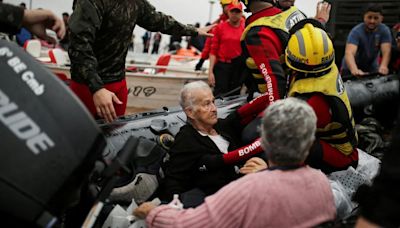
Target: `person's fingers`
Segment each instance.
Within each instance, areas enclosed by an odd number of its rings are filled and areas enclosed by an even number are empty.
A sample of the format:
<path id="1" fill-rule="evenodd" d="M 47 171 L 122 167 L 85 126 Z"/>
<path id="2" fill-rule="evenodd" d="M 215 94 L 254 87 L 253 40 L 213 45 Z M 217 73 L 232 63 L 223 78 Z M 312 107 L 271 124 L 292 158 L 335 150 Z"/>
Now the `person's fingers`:
<path id="1" fill-rule="evenodd" d="M 113 102 L 117 103 L 118 104 L 123 104 L 123 102 L 119 100 L 119 99 L 114 93 L 112 97 Z"/>
<path id="2" fill-rule="evenodd" d="M 140 219 L 144 219 L 145 218 L 145 214 L 144 213 L 141 209 L 142 208 L 138 208 L 134 210 L 133 213 L 134 216 Z"/>
<path id="3" fill-rule="evenodd" d="M 327 8 L 327 12 L 330 13 L 331 8 L 331 4 L 328 4 Z"/>
<path id="4" fill-rule="evenodd" d="M 254 173 L 255 171 L 255 169 L 253 168 L 245 167 L 241 167 L 243 168 L 239 169 L 239 171 L 241 174 L 245 174 Z"/>
<path id="5" fill-rule="evenodd" d="M 107 107 L 108 106 L 105 106 L 101 108 L 102 117 L 104 118 L 107 123 L 109 123 L 113 121 L 113 119 L 111 115 L 110 116 L 110 112 Z"/>
<path id="6" fill-rule="evenodd" d="M 98 116 L 103 117 L 101 108 L 98 106 L 96 106 L 96 112 Z"/>
<path id="7" fill-rule="evenodd" d="M 115 110 L 115 109 L 112 103 L 110 104 L 108 104 L 107 109 L 108 113 L 107 114 L 111 120 L 110 122 L 112 122 L 115 118 L 116 120 L 117 116 Z"/>
<path id="8" fill-rule="evenodd" d="M 56 19 L 54 24 L 51 29 L 56 32 L 56 33 L 58 37 L 58 38 L 63 39 L 65 35 L 65 26 L 63 25 L 61 21 Z"/>
<path id="9" fill-rule="evenodd" d="M 57 43 L 56 39 L 55 39 L 52 37 L 46 35 L 45 38 L 45 39 L 48 43 L 55 44 Z"/>

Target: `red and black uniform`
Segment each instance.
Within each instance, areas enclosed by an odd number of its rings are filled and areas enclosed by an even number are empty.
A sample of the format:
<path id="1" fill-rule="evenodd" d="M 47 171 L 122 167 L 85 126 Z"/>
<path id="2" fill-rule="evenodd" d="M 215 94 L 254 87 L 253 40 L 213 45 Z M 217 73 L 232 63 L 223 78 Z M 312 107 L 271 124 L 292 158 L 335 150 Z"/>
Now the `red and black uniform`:
<path id="1" fill-rule="evenodd" d="M 199 62 L 196 65 L 195 70 L 201 70 L 201 68 L 205 60 L 206 60 L 209 58 L 212 42 L 212 37 L 207 37 L 209 38 L 206 38 Z M 219 17 L 217 21 L 212 24 L 218 24 L 227 21 L 228 19 L 227 14 L 226 16 L 223 12 Z M 215 27 L 209 31 L 209 33 L 214 34 L 215 28 Z"/>
<path id="2" fill-rule="evenodd" d="M 305 100 L 313 109 L 317 117 L 317 122 L 316 139 L 314 144 L 311 149 L 306 161 L 310 166 L 321 170 L 326 173 L 347 169 L 350 165 L 356 168 L 358 164 L 357 137 L 354 120 L 350 103 L 336 65 L 333 65 L 328 71 L 322 75 L 316 75 L 308 74 L 305 76 L 300 73 L 295 73 L 290 83 L 290 87 L 288 92 L 288 96 L 295 97 Z"/>
<path id="3" fill-rule="evenodd" d="M 259 134 L 255 129 L 260 119 L 256 116 L 260 116 L 267 106 L 277 100 L 284 98 L 287 88 L 287 78 L 280 60 L 284 53 L 288 38 L 288 30 L 297 22 L 307 17 L 296 8 L 292 7 L 284 12 L 274 6 L 260 11 L 250 16 L 246 21 L 246 28 L 242 36 L 242 56 L 245 60 L 248 69 L 247 86 L 250 91 L 256 91 L 262 93 L 261 96 L 251 101 L 237 110 L 234 114 L 240 121 L 241 127 L 248 125 L 249 130 L 244 129 L 243 135 L 252 135 L 243 140 L 245 142 L 250 142 L 248 145 L 224 155 L 224 161 L 227 163 L 233 163 L 238 160 L 244 160 L 258 153 L 262 152 Z M 275 20 L 278 16 L 280 20 Z"/>
<path id="4" fill-rule="evenodd" d="M 269 99 L 268 104 L 276 100 L 281 99 L 285 95 L 287 80 L 280 61 L 280 56 L 283 54 L 287 40 L 284 40 L 279 37 L 275 29 L 267 26 L 255 26 L 248 30 L 242 39 L 242 43 L 243 55 L 245 59 L 248 70 L 250 82 L 247 84 L 250 90 L 262 93 L 268 93 Z M 246 26 L 248 26 L 260 18 L 273 16 L 282 12 L 281 10 L 275 7 L 270 7 L 251 15 L 246 21 Z"/>
<path id="5" fill-rule="evenodd" d="M 246 62 L 248 69 L 247 85 L 250 90 L 255 90 L 264 94 L 238 109 L 235 114 L 240 120 L 240 124 L 244 127 L 256 118 L 273 101 L 283 98 L 286 92 L 286 88 L 287 80 L 280 62 L 280 57 L 284 52 L 284 43 L 279 37 L 273 29 L 267 26 L 257 26 L 248 30 L 241 42 L 242 50 L 242 54 Z M 263 151 L 261 146 L 260 137 L 247 145 L 236 150 L 223 155 L 224 161 L 229 164 L 237 162 L 239 160 L 245 160 Z M 263 10 L 251 15 L 246 21 L 246 26 L 263 17 L 267 17 L 276 15 L 283 12 L 277 8 L 272 7 Z M 260 75 L 260 72 L 263 72 L 260 78 L 260 85 L 266 85 L 260 90 L 255 84 L 252 75 Z M 267 84 L 271 90 L 271 93 L 266 92 Z"/>
<path id="6" fill-rule="evenodd" d="M 221 23 L 215 28 L 214 35 L 212 42 L 210 54 L 216 57 L 216 62 L 214 66 L 213 71 L 215 78 L 214 96 L 215 95 L 223 94 L 236 88 L 240 86 L 240 74 L 242 71 L 240 68 L 240 64 L 237 64 L 242 51 L 241 50 L 240 39 L 245 27 L 244 19 L 240 21 L 240 25 L 236 27 L 232 25 L 227 21 Z"/>
<path id="7" fill-rule="evenodd" d="M 313 146 L 310 151 L 310 153 L 306 160 L 306 164 L 307 164 L 314 168 L 321 169 L 325 173 L 329 173 L 340 170 L 345 170 L 350 166 L 357 167 L 358 163 L 358 153 L 357 149 L 353 146 L 353 151 L 348 155 L 344 154 L 337 148 L 328 143 L 328 141 L 324 140 L 319 137 L 317 132 L 317 137 L 315 142 Z M 325 128 L 328 124 L 332 123 L 333 119 L 331 108 L 330 104 L 328 100 L 322 93 L 316 93 L 306 98 L 307 103 L 312 107 L 317 117 L 317 129 L 321 129 Z"/>

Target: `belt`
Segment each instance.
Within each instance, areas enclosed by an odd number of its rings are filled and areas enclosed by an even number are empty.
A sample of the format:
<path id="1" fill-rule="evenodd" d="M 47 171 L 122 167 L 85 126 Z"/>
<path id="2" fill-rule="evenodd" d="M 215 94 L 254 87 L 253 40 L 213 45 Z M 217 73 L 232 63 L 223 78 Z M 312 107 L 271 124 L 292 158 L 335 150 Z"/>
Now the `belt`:
<path id="1" fill-rule="evenodd" d="M 231 59 L 227 60 L 229 59 L 218 59 L 218 62 L 227 63 L 232 63 L 232 60 Z"/>

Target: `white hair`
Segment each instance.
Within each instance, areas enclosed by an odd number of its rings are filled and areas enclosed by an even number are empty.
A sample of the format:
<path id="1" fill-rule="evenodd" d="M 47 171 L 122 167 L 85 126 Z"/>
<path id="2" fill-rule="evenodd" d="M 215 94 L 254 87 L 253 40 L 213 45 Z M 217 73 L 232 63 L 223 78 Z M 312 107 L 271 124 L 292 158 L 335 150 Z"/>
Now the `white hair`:
<path id="1" fill-rule="evenodd" d="M 180 98 L 179 103 L 183 110 L 189 107 L 193 107 L 194 103 L 193 91 L 201 89 L 202 90 L 210 90 L 211 92 L 211 89 L 208 84 L 203 81 L 194 81 L 184 85 L 180 93 Z"/>
<path id="2" fill-rule="evenodd" d="M 268 159 L 275 163 L 280 165 L 289 164 L 294 164 L 302 162 L 306 159 L 310 148 L 315 139 L 316 125 L 317 119 L 313 109 L 304 101 L 296 98 L 291 97 L 281 100 L 279 100 L 269 106 L 266 110 L 262 119 L 261 140 L 262 147 L 267 154 Z"/>

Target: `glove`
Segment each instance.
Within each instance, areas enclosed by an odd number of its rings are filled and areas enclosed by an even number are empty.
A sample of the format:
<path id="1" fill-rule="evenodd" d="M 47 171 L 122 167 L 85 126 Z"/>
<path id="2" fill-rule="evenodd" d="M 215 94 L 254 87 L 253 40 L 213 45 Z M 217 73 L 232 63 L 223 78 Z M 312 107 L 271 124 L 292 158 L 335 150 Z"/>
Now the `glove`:
<path id="1" fill-rule="evenodd" d="M 200 59 L 198 63 L 196 64 L 195 69 L 197 71 L 201 70 L 203 64 L 205 60 L 206 59 Z"/>

